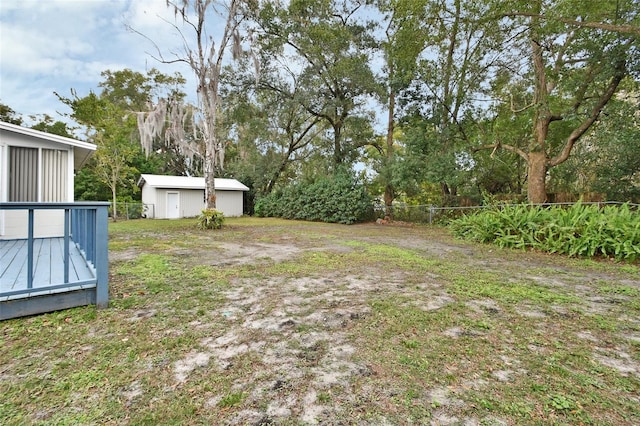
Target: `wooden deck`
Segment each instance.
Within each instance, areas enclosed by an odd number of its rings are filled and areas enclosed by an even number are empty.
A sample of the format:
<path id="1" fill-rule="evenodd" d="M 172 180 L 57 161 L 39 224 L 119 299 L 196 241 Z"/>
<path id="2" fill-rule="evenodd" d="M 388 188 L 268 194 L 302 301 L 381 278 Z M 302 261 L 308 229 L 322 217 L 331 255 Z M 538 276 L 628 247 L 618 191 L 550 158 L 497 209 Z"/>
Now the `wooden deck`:
<path id="1" fill-rule="evenodd" d="M 4 301 L 95 287 L 96 274 L 93 268 L 85 259 L 74 242 L 69 243 L 69 265 L 68 282 L 65 282 L 64 259 L 64 238 L 42 238 L 34 239 L 33 256 L 33 283 L 31 291 L 23 292 L 28 288 L 27 275 L 27 268 L 28 248 L 26 239 L 14 240 L 0 240 L 0 300 Z M 94 283 L 86 284 L 88 280 Z"/>
<path id="2" fill-rule="evenodd" d="M 108 307 L 109 294 L 108 283 L 108 202 L 0 202 L 0 213 L 3 219 L 5 239 L 0 241 L 0 321 L 93 304 L 100 308 Z M 48 213 L 64 211 L 63 221 L 52 228 L 49 224 L 58 213 Z M 6 213 L 14 211 L 26 211 L 26 216 Z M 55 238 L 40 238 L 51 234 Z"/>

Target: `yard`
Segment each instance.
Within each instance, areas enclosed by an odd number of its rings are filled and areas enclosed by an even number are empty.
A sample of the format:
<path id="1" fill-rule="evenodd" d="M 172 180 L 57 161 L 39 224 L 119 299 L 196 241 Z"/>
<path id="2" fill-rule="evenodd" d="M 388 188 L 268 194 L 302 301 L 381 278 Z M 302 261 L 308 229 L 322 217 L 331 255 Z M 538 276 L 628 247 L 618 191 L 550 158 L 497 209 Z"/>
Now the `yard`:
<path id="1" fill-rule="evenodd" d="M 117 222 L 110 225 L 110 309 L 86 307 L 0 323 L 0 417 L 3 425 L 44 424 L 84 424 L 381 425 L 424 424 L 447 425 L 595 424 L 640 425 L 640 275 L 638 266 L 495 248 L 454 240 L 442 228 L 369 224 L 348 226 L 278 220 L 233 218 L 221 232 L 196 230 L 193 220 Z"/>

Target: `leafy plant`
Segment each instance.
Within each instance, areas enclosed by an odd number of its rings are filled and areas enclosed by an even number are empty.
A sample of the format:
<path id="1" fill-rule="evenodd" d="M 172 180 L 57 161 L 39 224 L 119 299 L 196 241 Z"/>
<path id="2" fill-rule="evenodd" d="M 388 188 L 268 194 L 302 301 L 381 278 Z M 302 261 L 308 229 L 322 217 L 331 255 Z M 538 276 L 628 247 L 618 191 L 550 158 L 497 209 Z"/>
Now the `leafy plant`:
<path id="1" fill-rule="evenodd" d="M 224 215 L 222 212 L 215 209 L 204 209 L 198 217 L 197 219 L 199 228 L 204 229 L 218 229 L 222 228 L 224 221 Z"/>
<path id="2" fill-rule="evenodd" d="M 363 187 L 354 177 L 347 173 L 339 173 L 334 176 L 320 178 L 311 183 L 298 183 L 272 193 L 258 200 L 255 209 L 256 215 L 264 217 L 278 217 L 301 220 L 348 224 L 365 221 L 373 217 L 372 200 Z"/>
<path id="3" fill-rule="evenodd" d="M 566 410 L 570 410 L 575 408 L 575 403 L 569 398 L 564 395 L 556 394 L 550 397 L 550 405 L 555 409 L 561 411 Z"/>
<path id="4" fill-rule="evenodd" d="M 450 230 L 458 237 L 476 241 L 495 244 L 501 247 L 524 249 L 531 248 L 552 253 L 559 253 L 571 256 L 603 256 L 632 261 L 640 258 L 640 215 L 628 205 L 601 207 L 594 205 L 587 205 L 577 203 L 568 208 L 520 205 L 499 207 L 488 209 L 473 215 L 462 217 L 450 223 Z"/>
<path id="5" fill-rule="evenodd" d="M 223 408 L 227 407 L 231 407 L 240 404 L 240 403 L 243 399 L 245 395 L 241 392 L 236 392 L 234 393 L 230 393 L 226 395 L 219 401 L 218 406 Z"/>

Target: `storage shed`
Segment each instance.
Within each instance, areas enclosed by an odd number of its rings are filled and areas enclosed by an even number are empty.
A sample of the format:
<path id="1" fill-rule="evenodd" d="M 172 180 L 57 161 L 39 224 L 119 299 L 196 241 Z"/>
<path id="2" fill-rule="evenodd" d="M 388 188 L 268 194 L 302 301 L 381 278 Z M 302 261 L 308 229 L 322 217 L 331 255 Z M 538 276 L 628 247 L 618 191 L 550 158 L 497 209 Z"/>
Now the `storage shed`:
<path id="1" fill-rule="evenodd" d="M 142 174 L 138 183 L 142 190 L 142 203 L 147 206 L 147 218 L 167 219 L 191 217 L 198 216 L 205 207 L 205 179 L 200 177 L 170 176 Z M 243 215 L 243 193 L 250 189 L 236 179 L 215 178 L 215 182 L 217 210 L 222 211 L 226 217 L 237 217 Z"/>

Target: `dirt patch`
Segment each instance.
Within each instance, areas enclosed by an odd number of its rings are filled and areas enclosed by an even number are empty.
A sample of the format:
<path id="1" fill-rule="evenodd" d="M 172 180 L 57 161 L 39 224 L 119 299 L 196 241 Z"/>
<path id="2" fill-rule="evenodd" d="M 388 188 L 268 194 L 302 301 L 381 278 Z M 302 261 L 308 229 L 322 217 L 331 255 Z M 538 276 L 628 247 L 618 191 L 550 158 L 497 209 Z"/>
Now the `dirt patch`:
<path id="1" fill-rule="evenodd" d="M 222 374 L 242 358 L 247 357 L 262 366 L 260 374 L 251 374 L 237 379 L 232 386 L 245 394 L 243 405 L 250 407 L 262 406 L 262 410 L 242 409 L 229 418 L 229 424 L 276 424 L 297 421 L 307 424 L 328 424 L 345 414 L 334 399 L 336 395 L 348 405 L 355 403 L 354 395 L 359 391 L 353 386 L 364 378 L 375 377 L 375 370 L 359 362 L 349 331 L 354 324 L 371 316 L 370 298 L 379 294 L 381 287 L 402 293 L 407 299 L 403 306 L 415 307 L 427 312 L 434 312 L 457 302 L 457 297 L 448 293 L 436 274 L 425 273 L 423 281 L 407 285 L 407 276 L 399 271 L 388 271 L 384 274 L 374 269 L 365 275 L 344 275 L 328 273 L 322 277 L 275 277 L 264 279 L 241 278 L 232 281 L 230 287 L 222 295 L 226 301 L 214 314 L 229 325 L 226 334 L 206 338 L 173 366 L 176 384 L 188 386 L 189 376 L 201 366 L 213 366 Z M 205 264 L 223 267 L 251 263 L 293 261 L 310 248 L 292 244 L 240 243 L 224 242 L 201 261 Z M 471 407 L 449 387 L 438 387 L 424 392 L 423 399 L 428 406 L 436 407 L 431 414 L 431 424 L 508 424 L 506 420 L 496 417 L 477 418 L 452 414 Z M 460 388 L 482 390 L 494 383 L 509 384 L 528 374 L 517 359 L 501 356 L 490 371 L 490 380 L 479 378 L 467 382 Z M 405 237 L 386 241 L 398 246 L 444 256 L 450 253 L 473 259 L 473 250 L 463 246 L 452 246 L 416 238 Z M 596 350 L 593 359 L 626 375 L 638 375 L 638 364 L 621 352 L 609 353 Z M 469 300 L 463 303 L 470 315 L 479 318 L 498 318 L 506 314 L 504 306 L 490 298 Z M 543 311 L 539 305 L 523 303 L 514 307 L 516 313 L 531 320 L 545 320 L 551 315 L 567 316 L 572 314 L 566 306 L 548 305 Z M 570 280 L 528 274 L 520 278 L 546 287 L 585 293 L 589 286 L 580 284 L 586 279 Z M 440 333 L 453 341 L 462 338 L 487 339 L 490 331 L 456 325 Z M 585 306 L 589 313 L 607 312 L 617 304 L 615 298 L 604 298 L 591 295 L 585 298 Z M 531 343 L 528 350 L 532 353 L 547 354 L 546 347 Z M 599 342 L 589 331 L 577 331 L 579 339 Z M 218 405 L 222 395 L 216 395 L 205 402 L 208 407 Z M 500 268 L 501 262 L 483 262 L 484 269 Z M 339 245 L 335 247 L 318 247 L 317 251 L 345 249 Z"/>
<path id="2" fill-rule="evenodd" d="M 92 412 L 89 423 L 103 414 L 99 407 L 116 407 L 111 424 L 148 423 L 246 425 L 384 425 L 407 424 L 457 425 L 558 424 L 631 424 L 640 418 L 638 395 L 640 325 L 634 276 L 587 262 L 567 261 L 540 254 L 503 250 L 452 240 L 439 231 L 420 227 L 363 225 L 343 226 L 292 223 L 279 226 L 234 226 L 212 234 L 184 228 L 178 236 L 167 234 L 122 235 L 113 247 L 128 248 L 110 253 L 112 264 L 112 309 L 97 312 L 79 309 L 70 316 L 53 314 L 46 321 L 26 320 L 24 328 L 4 330 L 2 347 L 17 347 L 0 368 L 0 386 L 9 388 L 9 401 L 25 398 L 21 405 L 37 407 L 18 420 L 74 423 L 74 414 Z M 151 270 L 155 266 L 127 243 L 162 256 L 162 268 Z M 35 335 L 43 342 L 25 351 Z M 13 384 L 26 383 L 14 392 Z"/>
<path id="3" fill-rule="evenodd" d="M 605 366 L 616 370 L 623 376 L 633 375 L 640 378 L 640 363 L 632 358 L 630 354 L 623 349 L 619 348 L 610 349 L 597 348 L 593 358 Z"/>
<path id="4" fill-rule="evenodd" d="M 124 250 L 114 251 L 109 251 L 109 262 L 121 262 L 133 260 L 137 258 L 140 254 L 139 250 L 132 248 L 128 248 Z"/>
<path id="5" fill-rule="evenodd" d="M 197 258 L 199 263 L 211 266 L 229 266 L 249 264 L 254 264 L 266 261 L 274 261 L 278 262 L 293 258 L 300 253 L 301 249 L 294 245 L 258 243 L 236 244 L 238 243 L 225 242 L 220 244 L 215 250 L 211 250 L 207 253 L 199 253 Z M 187 255 L 193 256 L 194 252 L 188 252 Z"/>

